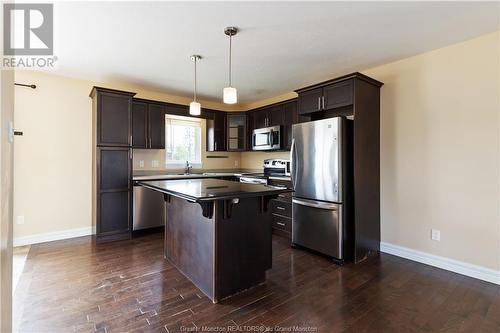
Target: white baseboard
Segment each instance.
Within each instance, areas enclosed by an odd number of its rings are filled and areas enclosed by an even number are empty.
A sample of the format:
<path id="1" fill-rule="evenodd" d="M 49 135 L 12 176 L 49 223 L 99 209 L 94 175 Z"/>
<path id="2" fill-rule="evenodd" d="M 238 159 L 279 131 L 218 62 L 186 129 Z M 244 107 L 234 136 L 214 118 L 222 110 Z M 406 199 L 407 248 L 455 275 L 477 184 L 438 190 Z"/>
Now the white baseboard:
<path id="1" fill-rule="evenodd" d="M 13 241 L 13 247 L 19 246 L 28 245 L 46 242 L 66 239 L 84 236 L 92 235 L 92 227 L 86 227 L 82 228 L 78 228 L 52 232 L 30 235 L 31 236 L 16 237 Z"/>
<path id="2" fill-rule="evenodd" d="M 411 260 L 443 269 L 474 278 L 500 285 L 500 271 L 495 270 L 455 260 L 408 248 L 388 243 L 381 242 L 380 247 L 381 252 L 387 253 L 393 255 Z"/>

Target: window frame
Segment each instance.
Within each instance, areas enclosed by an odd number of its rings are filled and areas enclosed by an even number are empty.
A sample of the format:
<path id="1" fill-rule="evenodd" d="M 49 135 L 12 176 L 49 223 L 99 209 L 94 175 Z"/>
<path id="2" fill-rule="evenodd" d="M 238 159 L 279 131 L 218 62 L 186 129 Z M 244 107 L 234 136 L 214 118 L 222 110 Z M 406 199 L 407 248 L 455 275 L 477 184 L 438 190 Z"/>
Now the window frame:
<path id="1" fill-rule="evenodd" d="M 168 154 L 169 149 L 173 148 L 173 145 L 169 145 L 168 127 L 172 126 L 172 122 L 179 124 L 186 123 L 186 126 L 191 125 L 198 128 L 199 133 L 199 137 L 194 139 L 199 142 L 197 142 L 195 149 L 199 149 L 199 161 L 189 161 L 191 166 L 197 168 L 201 168 L 203 159 L 202 152 L 203 149 L 202 144 L 202 137 L 203 133 L 202 122 L 200 118 L 181 116 L 165 114 L 165 165 L 167 169 L 178 169 L 186 166 L 186 161 L 172 160 L 168 159 L 169 152 Z"/>

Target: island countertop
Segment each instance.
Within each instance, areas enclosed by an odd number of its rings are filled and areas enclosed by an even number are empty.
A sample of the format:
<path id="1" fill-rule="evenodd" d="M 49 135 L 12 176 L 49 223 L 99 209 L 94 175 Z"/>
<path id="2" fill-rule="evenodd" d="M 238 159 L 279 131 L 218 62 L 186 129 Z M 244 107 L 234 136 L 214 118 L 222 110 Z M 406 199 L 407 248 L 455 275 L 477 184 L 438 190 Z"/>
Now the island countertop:
<path id="1" fill-rule="evenodd" d="M 185 179 L 181 180 L 168 180 L 146 181 L 138 181 L 139 185 L 164 193 L 195 202 L 201 202 L 239 198 L 256 197 L 261 196 L 276 195 L 287 192 L 291 192 L 290 189 L 266 185 L 242 183 L 233 181 L 229 181 L 217 179 Z"/>

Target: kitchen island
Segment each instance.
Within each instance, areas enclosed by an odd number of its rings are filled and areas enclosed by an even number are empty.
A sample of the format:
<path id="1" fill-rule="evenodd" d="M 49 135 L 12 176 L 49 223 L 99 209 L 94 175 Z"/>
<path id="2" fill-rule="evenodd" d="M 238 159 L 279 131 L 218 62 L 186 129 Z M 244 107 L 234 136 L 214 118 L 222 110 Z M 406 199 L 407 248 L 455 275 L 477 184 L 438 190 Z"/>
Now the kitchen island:
<path id="1" fill-rule="evenodd" d="M 272 264 L 271 216 L 268 212 L 269 201 L 282 193 L 291 191 L 285 188 L 213 179 L 186 179 L 178 180 L 139 181 L 138 184 L 164 194 L 166 205 L 165 240 L 164 255 L 173 264 L 215 303 L 234 294 L 264 282 L 266 277 L 266 270 L 270 269 Z"/>

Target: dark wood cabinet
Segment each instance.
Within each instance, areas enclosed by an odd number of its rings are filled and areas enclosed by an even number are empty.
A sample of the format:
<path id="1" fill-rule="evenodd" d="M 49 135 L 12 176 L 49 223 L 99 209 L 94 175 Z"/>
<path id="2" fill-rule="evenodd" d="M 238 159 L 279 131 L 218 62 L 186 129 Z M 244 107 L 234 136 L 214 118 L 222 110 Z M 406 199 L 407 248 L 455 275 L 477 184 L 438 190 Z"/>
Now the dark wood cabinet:
<path id="1" fill-rule="evenodd" d="M 96 241 L 101 242 L 130 238 L 132 229 L 132 148 L 132 119 L 143 125 L 134 130 L 137 136 L 136 145 L 146 145 L 146 137 L 145 124 L 147 120 L 147 114 L 146 105 L 140 104 L 133 104 L 132 99 L 134 93 L 98 87 L 93 87 L 90 96 L 92 100 L 93 136 L 93 188 L 92 223 L 95 230 Z"/>
<path id="2" fill-rule="evenodd" d="M 298 102 L 299 100 L 299 114 L 310 114 L 316 112 L 326 111 L 342 107 L 348 106 L 353 104 L 353 96 L 354 92 L 353 85 L 353 78 L 342 80 L 343 81 L 327 84 L 311 89 L 303 88 L 306 89 L 299 93 Z"/>
<path id="3" fill-rule="evenodd" d="M 321 102 L 323 94 L 323 88 L 318 88 L 316 89 L 312 89 L 299 94 L 298 102 L 299 106 L 299 114 L 306 114 L 322 110 L 321 109 Z"/>
<path id="4" fill-rule="evenodd" d="M 283 105 L 277 105 L 267 109 L 267 127 L 274 126 L 284 125 L 283 109 Z"/>
<path id="5" fill-rule="evenodd" d="M 298 123 L 299 121 L 297 102 L 295 99 L 294 101 L 283 104 L 283 141 L 284 149 L 289 150 L 291 149 L 292 137 L 292 125 Z"/>
<path id="6" fill-rule="evenodd" d="M 148 122 L 149 144 L 149 148 L 154 149 L 165 149 L 165 110 L 164 105 L 160 104 L 150 103 L 148 106 Z"/>
<path id="7" fill-rule="evenodd" d="M 127 147 L 131 145 L 132 128 L 131 127 L 131 100 L 130 96 L 118 94 L 108 89 L 102 89 L 100 92 L 95 94 L 96 98 L 96 106 L 100 111 L 97 115 L 96 140 L 97 146 L 120 146 Z"/>
<path id="8" fill-rule="evenodd" d="M 291 146 L 292 136 L 292 125 L 298 123 L 301 119 L 298 114 L 297 99 L 293 99 L 277 103 L 272 105 L 251 110 L 246 113 L 249 126 L 248 131 L 248 149 L 251 150 L 252 146 L 251 138 L 253 129 L 275 126 L 281 126 L 283 143 L 281 148 L 284 150 L 289 150 Z"/>
<path id="9" fill-rule="evenodd" d="M 246 114 L 241 112 L 235 113 L 227 113 L 227 151 L 243 151 L 246 149 L 247 119 Z"/>
<path id="10" fill-rule="evenodd" d="M 99 147 L 97 150 L 97 164 L 98 168 L 97 181 L 97 215 L 96 234 L 99 241 L 129 238 L 132 228 L 131 213 L 132 159 L 130 148 L 108 147 Z"/>
<path id="11" fill-rule="evenodd" d="M 348 81 L 340 82 L 335 84 L 329 85 L 323 88 L 323 99 L 324 97 L 323 108 L 325 110 L 330 110 L 330 109 L 352 105 L 353 101 L 353 80 L 346 80 Z"/>
<path id="12" fill-rule="evenodd" d="M 143 149 L 148 148 L 149 141 L 148 128 L 148 104 L 144 102 L 134 101 L 132 107 L 132 126 L 133 130 L 132 137 L 133 141 L 132 148 L 141 148 Z"/>
<path id="13" fill-rule="evenodd" d="M 212 117 L 206 120 L 206 151 L 212 152 L 215 151 L 226 151 L 226 132 L 227 116 L 226 112 L 212 110 Z"/>
<path id="14" fill-rule="evenodd" d="M 274 106 L 264 107 L 253 111 L 253 129 L 268 127 L 282 125 L 283 123 L 283 110 L 281 105 L 272 105 Z"/>
<path id="15" fill-rule="evenodd" d="M 262 128 L 267 127 L 267 118 L 268 112 L 267 114 L 267 109 L 260 109 L 262 110 L 257 110 L 253 112 L 253 129 Z"/>
<path id="16" fill-rule="evenodd" d="M 272 223 L 273 233 L 283 236 L 291 240 L 292 234 L 292 197 L 291 193 L 286 193 L 279 195 L 277 199 L 272 199 L 270 203 L 272 219 Z M 273 186 L 285 187 L 291 189 L 292 189 L 292 185 L 291 181 L 285 180 L 280 180 L 270 179 L 269 184 Z"/>
<path id="17" fill-rule="evenodd" d="M 150 102 L 146 100 L 134 99 L 132 109 L 133 146 L 133 148 L 151 149 L 165 149 L 165 104 Z"/>

